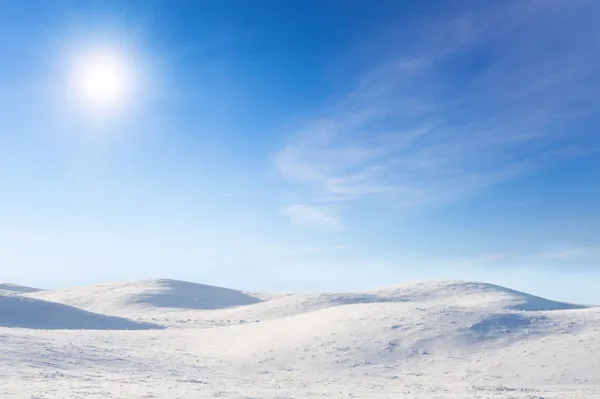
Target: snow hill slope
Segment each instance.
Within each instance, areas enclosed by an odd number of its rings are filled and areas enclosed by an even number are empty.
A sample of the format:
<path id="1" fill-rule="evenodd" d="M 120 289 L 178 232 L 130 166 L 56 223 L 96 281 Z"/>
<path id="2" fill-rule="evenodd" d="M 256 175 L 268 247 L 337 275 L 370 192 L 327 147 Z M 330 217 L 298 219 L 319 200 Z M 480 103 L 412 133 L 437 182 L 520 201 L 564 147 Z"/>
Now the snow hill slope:
<path id="1" fill-rule="evenodd" d="M 554 301 L 496 285 L 481 282 L 459 281 L 442 281 L 426 281 L 386 287 L 373 291 L 380 296 L 400 297 L 410 301 L 417 302 L 442 300 L 446 303 L 450 302 L 459 305 L 479 307 L 478 306 L 527 311 L 545 311 L 583 309 L 587 306 Z"/>
<path id="2" fill-rule="evenodd" d="M 1 283 L 0 281 L 0 292 L 24 293 L 30 293 L 35 292 L 42 291 L 41 289 L 30 287 L 23 286 L 9 283 Z"/>
<path id="3" fill-rule="evenodd" d="M 117 309 L 135 308 L 137 310 L 144 308 L 187 309 L 205 310 L 226 308 L 236 306 L 248 305 L 261 302 L 259 298 L 246 293 L 230 289 L 182 281 L 166 279 L 102 284 L 78 287 L 60 290 L 46 290 L 28 296 L 32 297 L 67 304 L 95 311 L 112 313 Z"/>
<path id="4" fill-rule="evenodd" d="M 0 327 L 15 327 L 35 329 L 72 329 L 83 330 L 87 329 L 108 330 L 134 330 L 160 328 L 160 326 L 144 323 L 139 323 L 123 318 L 102 315 L 65 305 L 36 299 L 28 298 L 12 294 L 0 294 Z"/>
<path id="5" fill-rule="evenodd" d="M 482 309 L 508 309 L 530 311 L 579 309 L 583 306 L 553 301 L 494 285 L 483 283 L 459 281 L 429 281 L 410 283 L 354 293 L 325 293 L 285 294 L 248 293 L 222 288 L 171 280 L 150 280 L 135 282 L 106 284 L 80 287 L 65 290 L 45 291 L 30 294 L 26 296 L 62 303 L 91 311 L 169 325 L 203 327 L 221 326 L 259 320 L 264 321 L 345 305 L 371 303 L 398 303 L 401 308 L 408 309 L 421 306 L 455 306 Z M 196 310 L 216 310 L 220 312 L 199 312 Z"/>
<path id="6" fill-rule="evenodd" d="M 8 398 L 121 398 L 125 397 L 170 398 L 365 398 L 572 398 L 600 398 L 600 309 L 556 302 L 490 284 L 458 281 L 419 282 L 354 293 L 325 293 L 277 295 L 237 293 L 255 298 L 249 302 L 207 298 L 209 305 L 175 308 L 162 306 L 161 294 L 179 296 L 178 288 L 186 285 L 170 282 L 164 289 L 159 280 L 106 285 L 85 287 L 64 291 L 32 293 L 26 296 L 44 296 L 98 308 L 104 300 L 113 314 L 126 314 L 139 319 L 156 320 L 169 328 L 146 331 L 48 331 L 0 328 L 0 396 Z M 199 286 L 207 292 L 224 292 L 218 287 Z"/>

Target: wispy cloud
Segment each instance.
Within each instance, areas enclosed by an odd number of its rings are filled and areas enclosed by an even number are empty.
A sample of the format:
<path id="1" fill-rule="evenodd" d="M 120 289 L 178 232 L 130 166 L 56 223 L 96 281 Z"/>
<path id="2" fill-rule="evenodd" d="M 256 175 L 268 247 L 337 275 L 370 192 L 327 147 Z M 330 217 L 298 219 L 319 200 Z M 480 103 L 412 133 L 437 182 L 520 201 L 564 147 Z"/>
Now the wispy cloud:
<path id="1" fill-rule="evenodd" d="M 313 206 L 302 204 L 296 204 L 285 207 L 282 211 L 283 214 L 288 217 L 292 224 L 299 227 L 312 228 L 325 231 L 335 231 L 344 230 L 342 224 L 334 217 L 325 213 L 325 211 Z"/>
<path id="2" fill-rule="evenodd" d="M 528 174 L 561 158 L 582 155 L 590 146 L 590 135 L 570 129 L 569 124 L 577 118 L 583 118 L 596 108 L 597 101 L 587 101 L 600 95 L 600 42 L 594 39 L 600 32 L 600 27 L 591 15 L 599 9 L 597 1 L 533 1 L 499 3 L 451 17 L 443 21 L 431 21 L 412 32 L 418 39 L 412 47 L 393 50 L 388 61 L 375 67 L 358 79 L 355 90 L 339 98 L 333 110 L 307 121 L 305 127 L 291 134 L 289 142 L 276 155 L 274 163 L 283 178 L 292 183 L 303 196 L 302 202 L 310 204 L 376 199 L 384 199 L 398 205 L 413 206 L 442 202 L 466 196 L 484 188 Z M 307 205 L 291 207 L 285 212 L 295 224 L 338 227 L 340 222 Z"/>
<path id="3" fill-rule="evenodd" d="M 465 267 L 469 268 L 474 267 L 492 269 L 499 267 L 503 268 L 536 269 L 540 268 L 547 269 L 557 266 L 569 265 L 569 270 L 573 271 L 578 270 L 587 270 L 600 266 L 600 244 L 578 244 L 580 245 L 561 246 L 551 249 L 520 254 L 504 252 L 493 252 L 450 259 L 443 259 L 433 263 L 435 263 L 449 267 Z"/>
<path id="4" fill-rule="evenodd" d="M 600 267 L 600 243 L 599 245 L 577 246 L 572 246 L 551 251 L 543 252 L 537 255 L 537 258 L 543 261 L 560 262 L 568 262 L 585 261 L 596 262 Z"/>
<path id="5" fill-rule="evenodd" d="M 349 247 L 342 245 L 324 245 L 318 246 L 306 246 L 295 248 L 291 251 L 291 255 L 313 255 L 334 254 L 339 252 L 344 251 L 349 249 Z"/>

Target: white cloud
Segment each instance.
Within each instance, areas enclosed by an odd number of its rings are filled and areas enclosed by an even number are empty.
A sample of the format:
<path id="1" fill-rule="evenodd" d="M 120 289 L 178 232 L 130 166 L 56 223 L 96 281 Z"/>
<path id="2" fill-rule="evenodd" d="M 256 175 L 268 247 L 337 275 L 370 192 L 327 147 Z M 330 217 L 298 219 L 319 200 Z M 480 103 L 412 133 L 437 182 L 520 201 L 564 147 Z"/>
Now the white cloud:
<path id="1" fill-rule="evenodd" d="M 295 248 L 291 252 L 292 255 L 314 255 L 333 254 L 341 252 L 339 251 L 344 251 L 350 249 L 344 245 L 322 245 L 320 246 L 307 246 Z"/>
<path id="2" fill-rule="evenodd" d="M 312 228 L 324 231 L 336 231 L 343 230 L 343 226 L 337 219 L 327 214 L 322 210 L 313 206 L 302 204 L 296 204 L 285 207 L 282 212 L 286 216 L 287 216 L 292 224 L 299 227 Z"/>
<path id="3" fill-rule="evenodd" d="M 572 246 L 555 250 L 540 253 L 536 256 L 541 260 L 546 261 L 567 262 L 588 261 L 594 261 L 600 263 L 600 245 L 592 245 L 588 246 Z"/>
<path id="4" fill-rule="evenodd" d="M 476 267 L 492 269 L 499 267 L 503 269 L 510 268 L 528 270 L 543 269 L 547 270 L 557 266 L 565 265 L 569 265 L 571 271 L 582 270 L 589 270 L 600 265 L 600 245 L 585 245 L 581 244 L 554 248 L 541 251 L 534 251 L 526 253 L 493 252 L 450 259 L 441 259 L 432 263 L 447 267 Z"/>
<path id="5" fill-rule="evenodd" d="M 600 69 L 600 42 L 587 40 L 587 35 L 600 33 L 600 29 L 594 20 L 587 17 L 596 3 L 579 2 L 566 13 L 560 2 L 523 1 L 511 3 L 511 7 L 488 7 L 441 22 L 432 21 L 433 31 L 426 26 L 415 32 L 415 37 L 423 38 L 401 56 L 390 55 L 389 61 L 375 67 L 360 78 L 354 91 L 338 100 L 332 111 L 306 122 L 305 127 L 291 134 L 289 141 L 275 157 L 274 164 L 284 179 L 293 184 L 303 203 L 318 203 L 378 199 L 405 206 L 417 206 L 454 200 L 490 186 L 526 175 L 562 157 L 583 155 L 586 144 L 578 132 L 561 126 L 590 111 L 597 102 L 587 101 L 600 96 L 600 85 L 594 74 Z M 326 216 L 313 216 L 324 224 L 336 224 Z"/>

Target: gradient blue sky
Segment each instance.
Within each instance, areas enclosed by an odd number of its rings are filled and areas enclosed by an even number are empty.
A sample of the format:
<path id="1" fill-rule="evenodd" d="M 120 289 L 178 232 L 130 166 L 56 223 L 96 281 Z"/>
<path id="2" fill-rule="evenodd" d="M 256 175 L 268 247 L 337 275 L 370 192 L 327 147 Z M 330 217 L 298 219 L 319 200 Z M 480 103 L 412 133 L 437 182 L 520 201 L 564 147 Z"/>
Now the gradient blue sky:
<path id="1" fill-rule="evenodd" d="M 45 287 L 59 287 L 107 281 L 167 277 L 253 290 L 353 290 L 429 278 L 455 278 L 493 282 L 558 299 L 600 303 L 600 45 L 599 2 L 594 0 L 432 1 L 275 1 L 59 1 L 5 0 L 0 3 L 0 280 Z M 131 105 L 102 120 L 88 116 L 66 90 L 69 57 L 94 46 L 117 49 L 133 61 L 138 83 Z"/>

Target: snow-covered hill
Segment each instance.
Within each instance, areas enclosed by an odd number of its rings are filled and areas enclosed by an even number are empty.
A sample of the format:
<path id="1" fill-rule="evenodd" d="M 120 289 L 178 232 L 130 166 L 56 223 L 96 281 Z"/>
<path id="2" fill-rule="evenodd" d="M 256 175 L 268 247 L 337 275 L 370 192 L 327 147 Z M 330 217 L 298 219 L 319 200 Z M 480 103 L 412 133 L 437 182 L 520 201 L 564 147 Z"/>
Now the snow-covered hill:
<path id="1" fill-rule="evenodd" d="M 589 398 L 600 396 L 600 310 L 548 300 L 494 285 L 460 281 L 419 282 L 354 293 L 255 294 L 171 280 L 149 281 L 101 285 L 25 294 L 116 316 L 152 321 L 168 327 L 162 330 L 134 331 L 52 331 L 0 328 L 0 392 L 1 397 L 24 397 L 62 398 L 73 397 L 119 398 L 124 397 L 187 398 L 223 397 L 240 398 L 354 397 L 359 398 Z M 20 315 L 37 312 L 29 307 L 19 310 Z"/>
<path id="2" fill-rule="evenodd" d="M 41 289 L 14 284 L 8 283 L 0 283 L 0 292 L 22 293 L 30 293 L 35 292 L 42 291 Z"/>
<path id="3" fill-rule="evenodd" d="M 48 290 L 35 293 L 29 296 L 37 298 L 49 300 L 96 311 L 112 311 L 131 307 L 142 308 L 200 309 L 204 310 L 225 308 L 252 304 L 262 302 L 259 298 L 246 293 L 230 289 L 169 279 L 161 279 L 157 280 L 151 280 L 93 285 L 61 290 Z"/>
<path id="4" fill-rule="evenodd" d="M 460 281 L 427 281 L 410 283 L 354 293 L 322 293 L 288 294 L 250 293 L 223 288 L 174 280 L 162 279 L 86 286 L 60 290 L 49 290 L 28 294 L 29 297 L 53 301 L 100 313 L 163 323 L 169 325 L 207 327 L 257 320 L 269 320 L 343 305 L 373 303 L 392 303 L 405 304 L 405 308 L 424 306 L 463 306 L 481 309 L 508 309 L 532 311 L 577 309 L 583 306 L 557 302 L 490 284 Z M 216 310 L 220 312 L 198 312 L 198 310 Z"/>
<path id="5" fill-rule="evenodd" d="M 0 327 L 14 327 L 34 329 L 65 329 L 84 330 L 88 329 L 105 330 L 129 330 L 152 329 L 160 328 L 160 326 L 144 323 L 139 323 L 123 318 L 98 314 L 62 304 L 24 297 L 19 295 L 5 293 L 0 295 Z"/>

